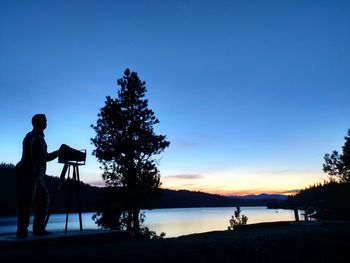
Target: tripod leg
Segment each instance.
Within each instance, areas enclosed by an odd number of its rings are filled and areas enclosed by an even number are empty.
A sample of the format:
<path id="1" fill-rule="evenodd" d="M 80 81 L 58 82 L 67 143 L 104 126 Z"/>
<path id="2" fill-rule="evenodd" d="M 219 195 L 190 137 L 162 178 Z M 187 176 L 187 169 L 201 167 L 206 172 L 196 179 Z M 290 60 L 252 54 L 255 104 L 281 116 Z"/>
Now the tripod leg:
<path id="1" fill-rule="evenodd" d="M 69 213 L 67 208 L 66 218 L 65 227 L 65 236 L 67 234 L 68 224 L 68 217 Z"/>
<path id="2" fill-rule="evenodd" d="M 76 194 L 78 206 L 79 219 L 80 231 L 84 230 L 83 229 L 82 222 L 82 211 L 81 207 L 80 192 L 80 179 L 78 165 L 76 165 L 75 168 L 74 173 L 75 177 L 76 189 Z"/>
<path id="3" fill-rule="evenodd" d="M 63 182 L 65 178 L 65 174 L 66 174 L 68 168 L 68 164 L 65 164 L 63 168 L 61 173 L 59 182 L 54 193 L 50 202 L 47 215 L 45 221 L 45 225 L 44 223 L 45 229 L 49 219 L 50 215 L 52 211 L 53 206 L 53 202 L 55 199 L 57 194 L 60 189 Z"/>
<path id="4" fill-rule="evenodd" d="M 71 190 L 72 190 L 68 182 L 67 186 L 71 189 L 68 189 L 68 194 L 69 196 L 67 197 L 66 214 L 65 230 L 65 234 L 67 234 L 68 224 L 69 213 L 70 209 L 71 199 Z M 71 178 L 70 177 L 70 167 L 72 166 L 69 166 L 68 171 L 67 179 Z M 74 170 L 74 167 L 73 168 Z M 73 172 L 74 174 L 74 171 Z"/>

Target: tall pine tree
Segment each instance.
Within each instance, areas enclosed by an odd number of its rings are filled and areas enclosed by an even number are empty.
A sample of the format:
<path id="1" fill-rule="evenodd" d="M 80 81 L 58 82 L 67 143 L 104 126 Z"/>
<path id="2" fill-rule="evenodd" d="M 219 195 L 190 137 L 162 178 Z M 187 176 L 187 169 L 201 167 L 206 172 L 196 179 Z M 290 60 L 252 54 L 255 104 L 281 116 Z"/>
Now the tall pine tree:
<path id="1" fill-rule="evenodd" d="M 125 192 L 123 203 L 127 215 L 126 220 L 127 229 L 137 236 L 140 231 L 140 205 L 145 196 L 160 186 L 160 174 L 157 168 L 157 160 L 155 156 L 161 153 L 170 144 L 165 135 L 156 135 L 152 127 L 159 122 L 152 110 L 148 108 L 148 101 L 144 98 L 146 90 L 145 82 L 140 80 L 136 72 L 132 72 L 128 69 L 126 69 L 122 78 L 118 80 L 119 89 L 117 98 L 106 97 L 105 106 L 99 110 L 97 124 L 92 126 L 96 133 L 96 137 L 91 139 L 92 143 L 96 147 L 93 153 L 101 164 L 104 171 L 102 177 L 108 186 L 120 188 Z"/>
<path id="2" fill-rule="evenodd" d="M 333 151 L 332 154 L 326 154 L 324 157 L 325 163 L 323 164 L 323 168 L 324 172 L 327 172 L 330 176 L 334 176 L 342 183 L 350 183 L 350 130 L 349 128 L 347 136 L 345 138 L 345 142 L 343 147 L 342 148 L 342 154 L 340 154 L 336 151 Z"/>

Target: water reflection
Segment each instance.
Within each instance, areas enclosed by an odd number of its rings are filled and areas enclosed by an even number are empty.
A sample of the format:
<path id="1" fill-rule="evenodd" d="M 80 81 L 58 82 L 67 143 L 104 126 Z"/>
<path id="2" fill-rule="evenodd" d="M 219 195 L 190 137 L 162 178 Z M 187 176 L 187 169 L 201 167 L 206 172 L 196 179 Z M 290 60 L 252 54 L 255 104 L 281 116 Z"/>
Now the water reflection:
<path id="1" fill-rule="evenodd" d="M 143 210 L 146 215 L 145 224 L 152 230 L 158 233 L 165 232 L 167 237 L 174 237 L 182 235 L 218 230 L 226 230 L 229 224 L 229 220 L 234 213 L 235 208 L 231 207 L 221 207 L 219 208 L 187 208 L 165 209 Z M 241 207 L 242 213 L 248 217 L 248 224 L 264 222 L 285 221 L 294 221 L 294 213 L 292 210 L 272 209 L 268 209 L 265 207 Z M 50 231 L 64 231 L 66 216 L 65 214 L 52 214 L 47 229 Z M 16 230 L 16 217 L 0 217 L 0 233 L 14 233 Z M 98 229 L 97 225 L 93 222 L 92 217 L 94 213 L 83 213 L 83 229 Z M 78 214 L 69 214 L 68 230 L 79 230 L 79 221 Z M 30 219 L 32 223 L 33 218 Z M 28 228 L 31 230 L 31 226 Z"/>
<path id="2" fill-rule="evenodd" d="M 65 227 L 66 219 L 66 214 L 52 214 L 48 223 L 47 228 L 48 231 L 64 231 Z M 0 234 L 8 233 L 12 233 L 16 232 L 17 217 L 0 217 Z M 93 213 L 82 213 L 83 227 L 85 229 L 96 229 L 98 228 L 92 219 Z M 68 226 L 68 230 L 79 230 L 79 218 L 78 214 L 69 214 Z M 33 230 L 32 229 L 33 215 L 30 219 L 29 231 Z"/>
<path id="3" fill-rule="evenodd" d="M 165 232 L 167 237 L 173 237 L 181 235 L 211 231 L 220 230 L 226 230 L 229 224 L 229 220 L 234 213 L 235 208 L 227 207 L 220 208 L 201 208 L 161 209 L 146 211 L 146 219 L 145 224 L 152 230 L 158 233 Z M 248 216 L 248 224 L 264 222 L 287 221 L 294 221 L 294 213 L 292 210 L 272 209 L 268 209 L 265 207 L 241 207 L 241 214 Z"/>

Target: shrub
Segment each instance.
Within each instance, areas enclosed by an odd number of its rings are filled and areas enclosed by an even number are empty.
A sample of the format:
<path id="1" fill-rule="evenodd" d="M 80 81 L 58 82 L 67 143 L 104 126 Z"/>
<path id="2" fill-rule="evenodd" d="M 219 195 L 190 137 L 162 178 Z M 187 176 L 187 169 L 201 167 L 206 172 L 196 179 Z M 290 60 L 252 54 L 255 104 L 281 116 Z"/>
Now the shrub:
<path id="1" fill-rule="evenodd" d="M 248 220 L 248 217 L 244 215 L 240 215 L 241 211 L 240 207 L 238 206 L 237 205 L 235 212 L 234 210 L 234 215 L 232 217 L 229 221 L 230 225 L 228 226 L 228 230 L 233 230 L 243 225 L 246 225 Z"/>

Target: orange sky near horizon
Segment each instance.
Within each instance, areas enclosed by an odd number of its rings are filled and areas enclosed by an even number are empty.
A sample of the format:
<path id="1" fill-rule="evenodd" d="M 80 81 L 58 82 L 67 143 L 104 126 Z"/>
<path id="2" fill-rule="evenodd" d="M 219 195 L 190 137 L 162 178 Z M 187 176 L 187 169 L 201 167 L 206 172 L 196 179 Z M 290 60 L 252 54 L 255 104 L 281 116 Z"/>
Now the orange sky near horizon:
<path id="1" fill-rule="evenodd" d="M 302 172 L 298 171 L 282 171 L 278 172 L 254 173 L 254 171 L 241 171 L 230 174 L 229 172 L 217 174 L 215 177 L 211 174 L 203 175 L 192 174 L 184 175 L 167 175 L 161 176 L 161 188 L 175 190 L 182 190 L 197 191 L 227 196 L 234 195 L 240 196 L 265 193 L 270 194 L 277 194 L 288 195 L 293 194 L 311 185 L 318 183 L 322 183 L 330 177 L 321 171 L 306 171 Z M 105 185 L 102 181 L 89 182 L 89 184 L 100 187 L 105 186 Z"/>
<path id="2" fill-rule="evenodd" d="M 302 189 L 314 184 L 323 182 L 328 179 L 328 175 L 320 171 L 294 171 L 282 171 L 274 173 L 264 173 L 254 174 L 254 171 L 239 172 L 231 173 L 228 172 L 219 174 L 215 176 L 211 175 L 186 175 L 162 176 L 162 188 L 177 190 L 184 189 L 184 190 L 197 191 L 228 196 L 231 195 L 244 195 L 268 193 L 269 194 L 282 194 L 287 195 L 295 193 Z"/>

